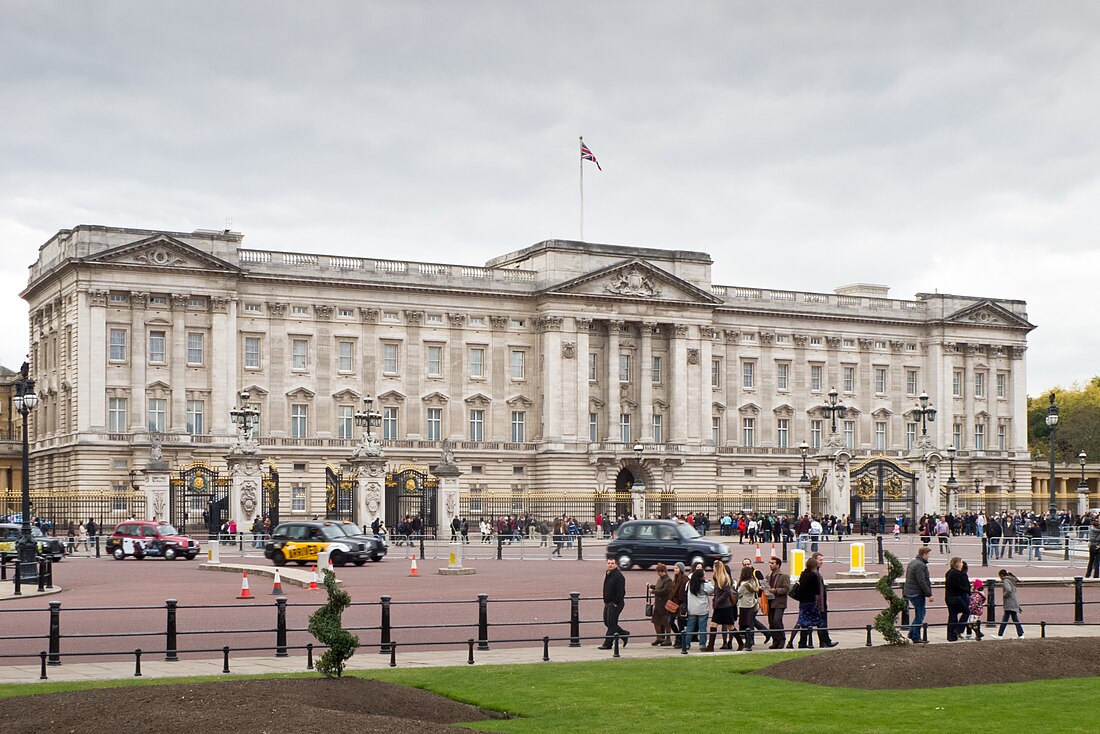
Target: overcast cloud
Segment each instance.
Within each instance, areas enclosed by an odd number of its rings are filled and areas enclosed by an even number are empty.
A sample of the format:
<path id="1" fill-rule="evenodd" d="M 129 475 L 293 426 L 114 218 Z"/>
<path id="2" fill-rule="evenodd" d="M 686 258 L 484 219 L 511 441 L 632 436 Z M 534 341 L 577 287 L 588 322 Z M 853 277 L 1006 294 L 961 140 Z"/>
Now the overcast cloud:
<path id="1" fill-rule="evenodd" d="M 929 291 L 1025 299 L 1034 324 L 1027 356 L 1029 393 L 1100 375 L 1094 305 L 1100 262 L 1097 240 L 1100 191 L 1100 2 L 555 2 L 19 2 L 0 0 L 0 341 L 0 363 L 17 368 L 27 349 L 26 304 L 17 297 L 40 245 L 60 228 L 91 224 L 177 230 L 223 227 L 228 217 L 250 247 L 471 264 L 549 238 L 578 238 L 578 134 L 583 134 L 605 171 L 585 170 L 585 240 L 708 251 L 715 258 L 715 283 L 825 292 L 854 281 L 887 284 L 898 299 Z"/>

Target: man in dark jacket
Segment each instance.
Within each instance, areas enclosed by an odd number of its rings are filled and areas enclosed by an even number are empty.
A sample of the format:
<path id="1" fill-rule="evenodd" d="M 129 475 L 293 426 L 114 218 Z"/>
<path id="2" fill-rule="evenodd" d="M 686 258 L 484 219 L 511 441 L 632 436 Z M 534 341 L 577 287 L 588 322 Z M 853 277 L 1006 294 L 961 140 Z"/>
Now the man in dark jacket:
<path id="1" fill-rule="evenodd" d="M 785 635 L 783 617 L 787 604 L 790 587 L 790 579 L 789 575 L 781 571 L 782 559 L 774 556 L 769 559 L 770 574 L 768 575 L 765 590 L 769 600 L 768 620 L 770 630 L 777 630 L 782 634 L 773 634 L 773 642 L 770 649 L 780 649 L 784 647 Z"/>
<path id="2" fill-rule="evenodd" d="M 908 603 L 913 607 L 913 614 L 908 632 L 909 639 L 915 643 L 922 643 L 921 630 L 925 615 L 926 604 L 932 600 L 932 590 L 928 568 L 928 559 L 932 549 L 927 546 L 918 548 L 917 555 L 907 566 L 903 588 L 903 594 Z"/>
<path id="3" fill-rule="evenodd" d="M 614 560 L 609 557 L 603 585 L 603 593 L 604 609 L 603 620 L 607 629 L 604 643 L 599 649 L 612 649 L 614 637 L 618 635 L 624 648 L 628 642 L 629 632 L 619 626 L 619 618 L 625 603 L 625 578 Z"/>
<path id="4" fill-rule="evenodd" d="M 818 577 L 820 592 L 818 599 L 818 605 L 822 624 L 817 631 L 819 646 L 821 648 L 829 648 L 837 646 L 837 642 L 831 640 L 830 633 L 828 629 L 827 587 L 821 571 L 824 561 L 823 553 L 815 552 L 811 556 L 816 558 L 819 565 L 816 573 Z"/>

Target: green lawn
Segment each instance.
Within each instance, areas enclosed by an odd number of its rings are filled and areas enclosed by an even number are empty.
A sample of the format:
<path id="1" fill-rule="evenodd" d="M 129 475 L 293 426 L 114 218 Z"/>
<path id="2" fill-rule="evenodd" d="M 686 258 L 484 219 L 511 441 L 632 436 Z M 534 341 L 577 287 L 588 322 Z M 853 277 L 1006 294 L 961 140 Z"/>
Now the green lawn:
<path id="1" fill-rule="evenodd" d="M 475 723 L 477 729 L 523 734 L 605 730 L 626 734 L 689 731 L 695 722 L 709 731 L 804 732 L 882 732 L 935 731 L 948 725 L 1012 732 L 1067 732 L 1096 730 L 1091 712 L 1100 704 L 1100 678 L 927 690 L 865 691 L 790 683 L 744 673 L 789 656 L 784 655 L 677 658 L 642 660 L 610 660 L 588 663 L 400 669 L 369 672 L 371 677 L 431 690 L 461 701 L 506 712 L 515 718 Z M 176 680 L 106 681 L 94 684 L 55 683 L 0 686 L 0 697 L 110 686 L 180 682 Z M 218 676 L 192 680 L 225 680 Z M 725 712 L 724 720 L 717 719 L 719 710 Z"/>

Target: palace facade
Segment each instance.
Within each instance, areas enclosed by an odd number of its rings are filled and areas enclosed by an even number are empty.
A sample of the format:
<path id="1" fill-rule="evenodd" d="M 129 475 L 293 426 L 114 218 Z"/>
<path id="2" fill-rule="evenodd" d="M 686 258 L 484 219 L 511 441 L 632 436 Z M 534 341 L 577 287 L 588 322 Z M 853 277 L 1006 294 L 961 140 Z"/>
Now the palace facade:
<path id="1" fill-rule="evenodd" d="M 825 294 L 714 284 L 708 253 L 550 240 L 494 258 L 482 267 L 245 248 L 240 233 L 202 230 L 186 233 L 81 225 L 59 232 L 42 245 L 23 296 L 29 304 L 31 368 L 42 401 L 32 415 L 32 487 L 75 491 L 129 490 L 149 464 L 222 466 L 237 437 L 230 413 L 243 389 L 259 415 L 255 437 L 264 460 L 280 474 L 279 514 L 309 516 L 326 511 L 326 473 L 345 467 L 363 432 L 354 419 L 370 395 L 388 470 L 420 466 L 429 475 L 447 438 L 461 473 L 461 513 L 474 515 L 528 509 L 526 498 L 538 495 L 549 502 L 541 512 L 592 515 L 602 507 L 591 498 L 634 496 L 645 512 L 754 510 L 914 513 L 956 507 L 1032 508 L 1031 475 L 1026 440 L 1026 305 L 1020 300 L 924 293 L 911 300 L 889 298 L 883 286 L 852 285 Z M 873 487 L 858 472 L 876 461 L 902 478 L 888 487 L 880 476 Z M 961 491 L 944 495 L 950 445 L 958 449 L 952 467 Z M 923 392 L 939 414 L 924 425 L 914 410 Z M 822 410 L 832 387 L 847 410 L 842 418 Z M 547 498 L 585 497 L 579 505 Z"/>

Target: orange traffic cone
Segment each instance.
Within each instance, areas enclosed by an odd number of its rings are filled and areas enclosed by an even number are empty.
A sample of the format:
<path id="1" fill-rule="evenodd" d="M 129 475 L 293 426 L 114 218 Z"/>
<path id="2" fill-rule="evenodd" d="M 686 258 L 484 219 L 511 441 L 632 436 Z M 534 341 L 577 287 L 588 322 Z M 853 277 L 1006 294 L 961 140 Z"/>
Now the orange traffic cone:
<path id="1" fill-rule="evenodd" d="M 248 579 L 247 575 L 247 571 L 242 571 L 242 581 L 241 592 L 237 599 L 249 599 L 253 598 L 250 592 Z"/>
<path id="2" fill-rule="evenodd" d="M 273 588 L 271 592 L 272 595 L 282 595 L 284 594 L 281 583 L 281 576 L 280 571 L 276 568 L 274 578 Z"/>
<path id="3" fill-rule="evenodd" d="M 328 559 L 327 566 L 327 570 L 335 575 L 335 571 L 333 563 L 331 557 Z"/>
<path id="4" fill-rule="evenodd" d="M 318 591 L 319 589 L 317 581 L 317 576 L 316 565 L 312 566 L 311 579 L 309 586 L 307 590 L 312 591 Z"/>
<path id="5" fill-rule="evenodd" d="M 771 545 L 770 557 L 776 557 L 776 549 L 774 541 Z"/>
<path id="6" fill-rule="evenodd" d="M 416 555 L 412 554 L 411 565 L 409 576 L 412 577 L 418 577 L 419 575 L 418 573 Z"/>
<path id="7" fill-rule="evenodd" d="M 762 562 L 762 558 L 761 551 L 759 543 L 757 543 L 755 551 L 755 562 Z"/>

